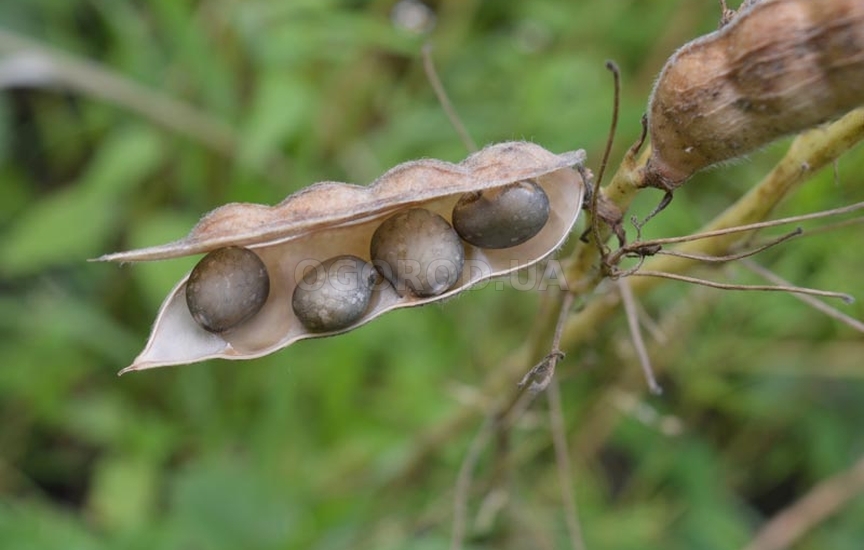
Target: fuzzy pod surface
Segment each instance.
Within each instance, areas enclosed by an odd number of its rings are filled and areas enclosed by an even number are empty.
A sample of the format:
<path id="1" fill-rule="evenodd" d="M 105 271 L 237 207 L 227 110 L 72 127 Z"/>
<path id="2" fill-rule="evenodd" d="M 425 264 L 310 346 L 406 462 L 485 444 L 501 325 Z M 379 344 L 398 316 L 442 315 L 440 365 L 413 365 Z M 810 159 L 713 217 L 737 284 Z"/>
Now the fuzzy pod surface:
<path id="1" fill-rule="evenodd" d="M 645 184 L 671 190 L 701 169 L 751 153 L 777 139 L 837 118 L 864 103 L 864 3 L 860 0 L 764 0 L 746 4 L 722 29 L 689 42 L 670 57 L 659 76 L 650 99 L 648 125 L 652 146 L 652 154 L 646 166 Z"/>

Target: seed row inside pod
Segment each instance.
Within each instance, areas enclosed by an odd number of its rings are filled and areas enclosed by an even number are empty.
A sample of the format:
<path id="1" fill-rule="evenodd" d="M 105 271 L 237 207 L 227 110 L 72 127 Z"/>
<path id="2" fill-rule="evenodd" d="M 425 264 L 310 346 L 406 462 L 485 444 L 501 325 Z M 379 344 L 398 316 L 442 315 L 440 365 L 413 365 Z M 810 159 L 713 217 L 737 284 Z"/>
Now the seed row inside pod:
<path id="1" fill-rule="evenodd" d="M 401 295 L 407 292 L 419 297 L 437 296 L 451 288 L 461 276 L 465 258 L 465 250 L 459 235 L 443 216 L 422 208 L 414 208 L 391 215 L 372 234 L 370 248 L 371 264 L 359 257 L 347 254 L 333 257 L 310 269 L 296 283 L 291 300 L 293 314 L 311 332 L 330 332 L 345 329 L 358 322 L 367 311 L 376 278 L 375 269 Z M 255 253 L 246 248 L 226 247 L 207 254 L 193 269 L 186 284 L 186 301 L 193 319 L 206 330 L 216 333 L 227 332 L 244 323 L 263 307 L 269 291 L 269 276 L 264 265 Z M 487 209 L 475 209 L 462 216 L 466 224 L 472 224 L 471 215 L 485 217 L 477 225 L 493 226 L 496 242 L 490 248 L 504 248 L 503 244 L 514 246 L 527 240 L 522 226 L 509 223 L 509 209 L 525 210 L 531 218 L 535 203 L 533 195 L 526 195 L 522 205 L 510 198 L 503 213 L 495 209 L 509 193 L 496 194 L 486 201 Z M 548 201 L 545 201 L 542 224 L 532 230 L 535 236 L 548 219 Z M 454 208 L 453 213 L 464 212 L 462 196 Z M 493 220 L 495 214 L 508 216 L 506 220 Z M 490 233 L 475 232 L 470 235 L 484 237 Z"/>
<path id="2" fill-rule="evenodd" d="M 258 311 L 247 317 L 238 313 L 236 325 L 204 328 L 196 319 L 187 303 L 191 275 L 182 279 L 164 301 L 146 347 L 126 371 L 195 362 L 211 358 L 246 359 L 268 354 L 301 339 L 331 335 L 350 330 L 396 308 L 416 306 L 448 298 L 480 282 L 530 266 L 546 258 L 565 241 L 581 210 L 584 185 L 574 166 L 585 161 L 583 150 L 556 155 L 532 143 L 514 142 L 489 146 L 457 165 L 430 159 L 400 164 L 367 187 L 331 182 L 318 183 L 293 195 L 274 207 L 239 203 L 223 206 L 204 217 L 186 238 L 167 245 L 105 256 L 102 260 L 131 261 L 162 259 L 235 247 L 251 251 L 265 266 L 270 288 Z M 452 226 L 458 216 L 471 220 L 458 205 L 466 194 L 481 192 L 494 208 L 512 202 L 527 187 L 531 201 L 521 203 L 528 211 L 540 204 L 540 214 L 528 238 L 512 219 L 501 223 L 488 205 L 476 210 L 499 225 L 494 236 L 500 242 L 480 241 Z M 519 236 L 507 235 L 507 228 L 521 232 Z M 346 304 L 343 310 L 333 304 Z"/>

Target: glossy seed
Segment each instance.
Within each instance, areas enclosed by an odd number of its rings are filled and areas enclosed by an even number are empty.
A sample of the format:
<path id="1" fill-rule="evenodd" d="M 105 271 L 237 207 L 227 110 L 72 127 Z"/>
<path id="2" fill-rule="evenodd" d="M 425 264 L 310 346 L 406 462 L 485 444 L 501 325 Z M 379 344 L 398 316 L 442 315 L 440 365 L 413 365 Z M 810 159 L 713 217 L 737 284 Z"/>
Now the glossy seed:
<path id="1" fill-rule="evenodd" d="M 465 241 L 480 248 L 489 249 L 500 249 L 512 247 L 526 242 L 541 231 L 549 219 L 550 205 L 548 197 L 542 188 L 530 179 L 503 187 L 479 192 L 464 194 L 455 205 L 452 214 L 453 227 Z"/>
<path id="2" fill-rule="evenodd" d="M 311 332 L 326 332 L 344 329 L 358 322 L 367 311 L 374 286 L 377 279 L 377 273 L 372 265 L 358 257 L 351 255 L 337 256 L 317 265 L 300 280 L 293 293 L 292 300 L 292 308 L 299 321 Z"/>
<path id="3" fill-rule="evenodd" d="M 238 247 L 227 247 L 210 252 L 193 269 L 186 284 L 186 299 L 189 310 L 194 320 L 206 330 L 216 333 L 224 332 L 248 320 L 262 308 L 269 294 L 270 282 L 266 267 L 259 257 L 249 249 Z"/>
<path id="4" fill-rule="evenodd" d="M 373 234 L 371 242 L 371 257 L 376 268 L 395 288 L 400 295 L 404 295 L 406 291 L 418 297 L 427 297 L 439 295 L 451 288 L 460 278 L 464 262 L 464 247 L 458 235 L 444 218 L 426 209 L 416 208 L 395 214 L 382 223 Z"/>

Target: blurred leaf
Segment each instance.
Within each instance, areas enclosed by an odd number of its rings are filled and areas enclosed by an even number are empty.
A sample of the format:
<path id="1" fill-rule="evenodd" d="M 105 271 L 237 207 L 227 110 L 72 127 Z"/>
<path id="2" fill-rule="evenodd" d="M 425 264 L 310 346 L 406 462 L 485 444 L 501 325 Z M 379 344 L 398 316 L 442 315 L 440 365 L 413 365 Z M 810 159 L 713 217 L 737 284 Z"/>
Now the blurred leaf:
<path id="1" fill-rule="evenodd" d="M 253 468 L 236 463 L 217 461 L 219 462 L 194 464 L 179 474 L 172 484 L 172 495 L 170 513 L 171 521 L 178 529 L 178 543 L 185 547 L 198 547 L 216 550 L 222 548 L 228 549 L 245 548 L 251 549 L 282 548 L 297 521 L 304 517 L 293 505 L 285 492 L 286 488 L 273 483 Z"/>
<path id="2" fill-rule="evenodd" d="M 268 72 L 262 76 L 251 104 L 251 111 L 247 118 L 241 142 L 240 158 L 251 165 L 260 165 L 274 154 L 285 143 L 297 136 L 301 130 L 308 126 L 307 120 L 310 116 L 313 104 L 311 91 L 294 77 L 276 72 Z"/>
<path id="3" fill-rule="evenodd" d="M 139 460 L 119 458 L 104 458 L 96 468 L 94 481 L 88 500 L 88 510 L 97 524 L 107 531 L 128 530 L 139 527 L 148 523 L 155 508 L 158 484 L 158 473 L 156 465 Z"/>
<path id="4" fill-rule="evenodd" d="M 163 140 L 159 133 L 148 127 L 131 126 L 116 131 L 105 140 L 104 144 L 79 180 L 78 185 L 93 193 L 103 193 L 113 196 L 117 196 L 138 186 L 164 159 L 165 149 Z"/>
<path id="5" fill-rule="evenodd" d="M 8 239 L 0 245 L 0 263 L 4 275 L 10 277 L 25 276 L 54 265 L 84 260 L 88 257 L 94 257 L 98 252 L 98 243 L 105 241 L 111 230 L 116 215 L 111 197 L 93 194 L 82 188 L 69 188 L 56 193 L 49 199 L 45 199 L 18 219 L 8 235 Z"/>
<path id="6" fill-rule="evenodd" d="M 190 270 L 200 258 L 188 257 L 169 261 L 151 262 L 120 266 L 119 269 L 129 270 L 136 281 L 140 286 L 147 304 L 154 309 L 159 306 L 180 278 Z M 128 244 L 129 248 L 140 248 L 179 239 L 190 231 L 198 220 L 195 215 L 170 211 L 163 211 L 139 220 L 131 227 Z"/>
<path id="7" fill-rule="evenodd" d="M 10 218 L 26 207 L 30 200 L 32 200 L 32 191 L 27 188 L 27 178 L 16 173 L 11 173 L 5 172 L 0 177 L 0 194 L 2 194 L 3 200 L 0 204 L 0 223 L 5 225 Z"/>
<path id="8" fill-rule="evenodd" d="M 90 532 L 74 516 L 54 510 L 49 507 L 31 502 L 10 502 L 0 497 L 0 549 L 7 550 L 27 549 L 32 550 L 50 550 L 60 548 L 71 550 L 92 550 L 104 548 Z"/>
<path id="9" fill-rule="evenodd" d="M 156 135 L 149 130 L 121 130 L 108 140 L 75 186 L 66 188 L 43 199 L 16 219 L 6 238 L 0 245 L 0 269 L 6 276 L 21 277 L 58 264 L 81 261 L 99 254 L 101 245 L 107 241 L 126 209 L 123 203 L 128 192 L 152 172 L 162 160 L 162 147 Z"/>

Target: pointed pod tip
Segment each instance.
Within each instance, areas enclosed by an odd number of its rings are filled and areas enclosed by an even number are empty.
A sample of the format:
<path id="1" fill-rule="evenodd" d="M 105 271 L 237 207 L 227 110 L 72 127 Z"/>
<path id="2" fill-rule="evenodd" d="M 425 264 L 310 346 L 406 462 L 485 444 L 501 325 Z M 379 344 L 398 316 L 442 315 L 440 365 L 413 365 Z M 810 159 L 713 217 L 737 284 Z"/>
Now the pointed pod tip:
<path id="1" fill-rule="evenodd" d="M 96 258 L 87 259 L 88 262 L 115 262 L 119 261 L 125 263 L 126 261 L 125 256 L 128 254 L 124 252 L 113 252 L 115 253 L 104 254 Z"/>
<path id="2" fill-rule="evenodd" d="M 112 253 L 104 254 L 95 258 L 89 258 L 85 261 L 90 262 L 110 262 L 117 261 L 126 253 L 119 253 L 116 252 Z"/>
<path id="3" fill-rule="evenodd" d="M 118 371 L 117 375 L 118 377 L 128 373 L 148 369 L 158 365 L 149 364 L 145 362 L 146 363 L 141 363 L 137 361 L 137 360 L 130 365 Z"/>

